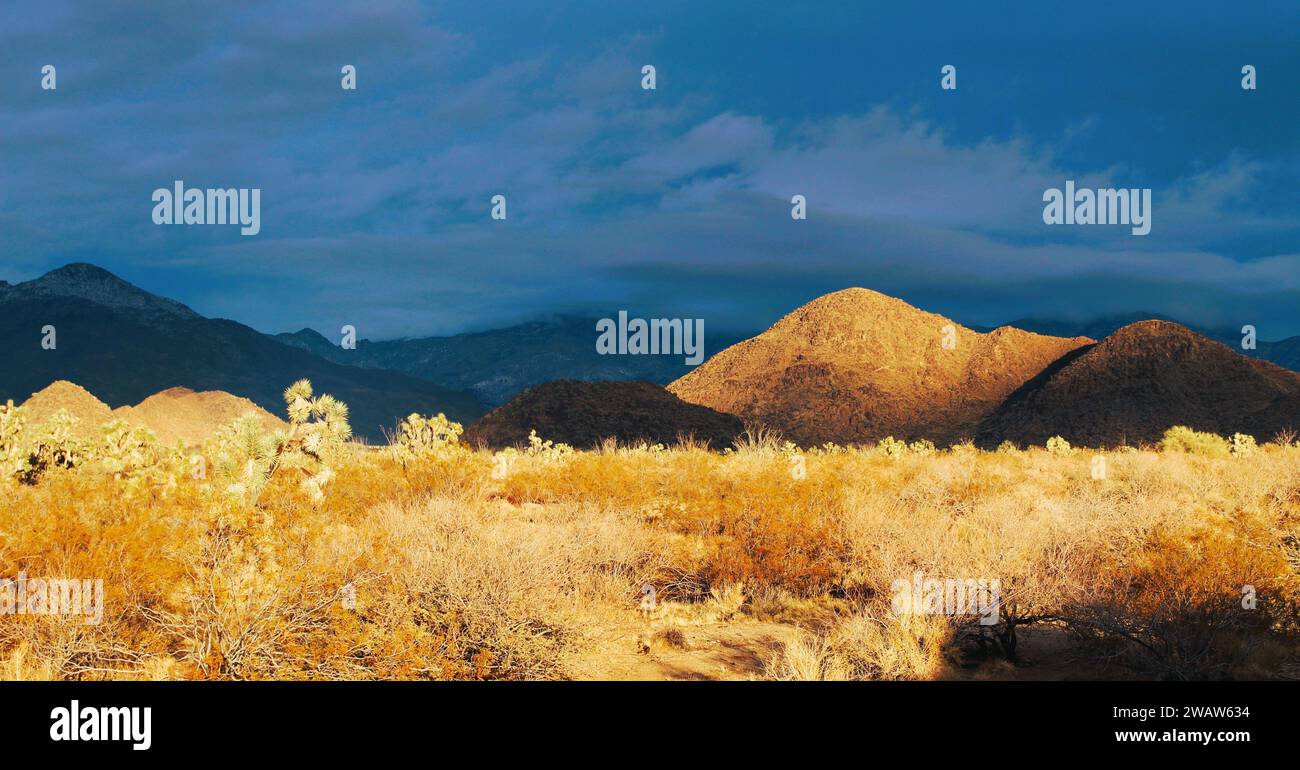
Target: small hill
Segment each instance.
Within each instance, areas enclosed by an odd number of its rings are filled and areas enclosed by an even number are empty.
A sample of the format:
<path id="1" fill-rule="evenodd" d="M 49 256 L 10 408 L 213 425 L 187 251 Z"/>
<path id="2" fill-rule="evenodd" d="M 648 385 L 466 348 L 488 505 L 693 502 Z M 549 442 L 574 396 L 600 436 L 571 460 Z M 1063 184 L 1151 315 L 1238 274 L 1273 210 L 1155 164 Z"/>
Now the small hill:
<path id="1" fill-rule="evenodd" d="M 29 412 L 29 425 L 35 426 L 47 421 L 61 410 L 65 410 L 78 420 L 72 432 L 83 439 L 94 439 L 99 437 L 102 424 L 113 419 L 112 410 L 95 396 L 77 384 L 63 380 L 58 380 L 32 395 L 22 404 Z"/>
<path id="2" fill-rule="evenodd" d="M 594 382 L 563 380 L 537 385 L 491 412 L 467 428 L 464 439 L 472 445 L 484 444 L 493 448 L 527 445 L 530 431 L 535 429 L 540 437 L 580 448 L 598 447 L 605 438 L 616 438 L 622 443 L 643 441 L 668 445 L 675 443 L 679 436 L 691 435 L 718 451 L 729 446 L 745 428 L 739 418 L 701 406 L 684 402 L 660 386 L 645 382 Z"/>
<path id="3" fill-rule="evenodd" d="M 151 396 L 134 406 L 122 406 L 112 413 L 138 426 L 148 428 L 164 443 L 170 445 L 179 441 L 189 446 L 200 444 L 212 435 L 215 431 L 248 412 L 255 413 L 269 430 L 288 429 L 287 424 L 249 400 L 221 391 L 196 392 L 185 387 L 174 387 Z"/>
<path id="4" fill-rule="evenodd" d="M 755 421 L 780 431 L 786 438 L 805 446 L 824 442 L 869 443 L 889 435 L 905 439 L 926 438 L 942 443 L 973 436 L 979 422 L 1011 393 L 1060 356 L 1092 341 L 1087 338 L 1062 338 L 1040 335 L 1005 326 L 982 334 L 891 297 L 860 287 L 827 294 L 791 312 L 762 334 L 721 351 L 698 368 L 667 386 L 670 391 L 685 400 Z M 945 329 L 950 326 L 953 347 L 945 347 Z"/>
<path id="5" fill-rule="evenodd" d="M 1265 441 L 1283 428 L 1300 428 L 1300 375 L 1271 363 L 1247 357 L 1173 322 L 1150 320 L 1124 326 L 1098 344 L 1082 348 L 1062 358 L 1008 398 L 980 427 L 978 441 L 988 446 L 1005 439 L 1022 444 L 1040 444 L 1057 434 L 1076 444 L 1100 447 L 1158 441 L 1167 428 L 1178 425 L 1225 435 L 1243 431 Z"/>

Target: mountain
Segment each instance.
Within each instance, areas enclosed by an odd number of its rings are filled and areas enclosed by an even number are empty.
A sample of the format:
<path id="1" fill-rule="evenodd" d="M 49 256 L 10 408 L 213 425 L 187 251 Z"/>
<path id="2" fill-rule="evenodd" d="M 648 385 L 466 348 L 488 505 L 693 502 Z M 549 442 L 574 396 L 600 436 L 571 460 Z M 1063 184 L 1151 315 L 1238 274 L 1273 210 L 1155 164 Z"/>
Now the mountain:
<path id="1" fill-rule="evenodd" d="M 983 421 L 976 439 L 989 446 L 1005 439 L 1021 444 L 1040 444 L 1057 434 L 1076 444 L 1101 447 L 1157 441 L 1168 427 L 1181 425 L 1226 436 L 1241 431 L 1265 441 L 1284 428 L 1300 428 L 1300 375 L 1268 362 L 1248 357 L 1175 323 L 1152 320 L 1127 325 L 1098 343 L 1072 352 L 1035 377 Z"/>
<path id="2" fill-rule="evenodd" d="M 605 438 L 615 438 L 621 443 L 645 442 L 670 445 L 688 434 L 718 450 L 728 447 L 744 429 L 741 419 L 705 407 L 684 402 L 660 386 L 645 382 L 593 382 L 562 380 L 539 385 L 524 392 L 505 405 L 494 409 L 466 430 L 465 440 L 472 445 L 484 444 L 493 448 L 527 445 L 530 431 L 535 429 L 540 437 L 582 448 L 598 447 Z"/>
<path id="3" fill-rule="evenodd" d="M 889 435 L 901 438 L 926 438 L 942 443 L 973 436 L 978 423 L 1010 394 L 1061 356 L 1092 341 L 1086 338 L 1067 339 L 1040 335 L 1008 327 L 981 334 L 877 292 L 856 287 L 825 295 L 793 311 L 760 335 L 723 350 L 690 373 L 670 384 L 667 389 L 683 399 L 767 425 L 799 444 L 872 442 Z M 945 328 L 950 326 L 954 348 L 944 347 Z"/>
<path id="4" fill-rule="evenodd" d="M 471 391 L 487 404 L 498 406 L 529 387 L 554 380 L 565 379 L 593 381 L 614 380 L 642 380 L 664 385 L 692 370 L 679 355 L 602 355 L 596 352 L 596 318 L 564 316 L 487 331 L 447 336 L 375 342 L 359 340 L 355 350 L 346 350 L 310 328 L 277 335 L 276 339 L 341 364 L 392 369 L 454 389 Z M 740 338 L 736 335 L 706 331 L 705 354 L 724 348 Z"/>
<path id="5" fill-rule="evenodd" d="M 33 297 L 57 298 L 62 297 L 84 299 L 112 309 L 128 311 L 144 316 L 186 319 L 201 319 L 200 315 L 184 305 L 149 293 L 96 266 L 84 263 L 73 263 L 48 273 L 41 277 L 12 287 L 5 283 L 5 288 Z"/>
<path id="6" fill-rule="evenodd" d="M 1258 342 L 1257 356 L 1290 370 L 1300 372 L 1300 336 L 1293 336 L 1279 341 L 1271 342 Z"/>
<path id="7" fill-rule="evenodd" d="M 112 412 L 114 416 L 123 418 L 134 425 L 150 429 L 164 444 L 173 445 L 179 442 L 189 446 L 200 444 L 222 427 L 239 417 L 251 412 L 257 416 L 268 430 L 288 429 L 287 423 L 248 400 L 222 391 L 197 392 L 183 387 L 174 387 L 153 395 L 134 406 L 122 406 Z"/>
<path id="8" fill-rule="evenodd" d="M 310 378 L 317 392 L 329 393 L 349 404 L 354 432 L 376 442 L 407 413 L 443 413 L 465 423 L 481 415 L 486 408 L 472 395 L 392 371 L 344 366 L 282 343 L 234 321 L 206 318 L 178 303 L 147 293 L 93 265 L 73 264 L 53 271 L 40 278 L 0 289 L 0 342 L 6 352 L 5 366 L 0 371 L 0 399 L 19 399 L 59 379 L 73 380 L 112 406 L 136 404 L 158 391 L 173 387 L 224 391 L 250 400 L 275 415 L 283 414 L 282 390 L 299 378 Z M 57 346 L 52 351 L 42 348 L 43 327 L 55 326 Z"/>

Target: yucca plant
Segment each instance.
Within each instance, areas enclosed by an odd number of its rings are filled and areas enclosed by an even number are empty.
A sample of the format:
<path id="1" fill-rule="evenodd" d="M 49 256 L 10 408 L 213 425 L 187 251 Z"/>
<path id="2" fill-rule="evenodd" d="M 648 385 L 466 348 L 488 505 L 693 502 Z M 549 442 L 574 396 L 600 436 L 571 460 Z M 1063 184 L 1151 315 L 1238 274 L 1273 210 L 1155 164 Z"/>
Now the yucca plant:
<path id="1" fill-rule="evenodd" d="M 255 501 L 260 495 L 270 477 L 274 461 L 280 445 L 280 436 L 269 432 L 255 413 L 249 412 L 219 430 L 209 442 L 209 453 L 211 457 L 214 476 L 226 484 L 225 491 L 234 497 Z"/>

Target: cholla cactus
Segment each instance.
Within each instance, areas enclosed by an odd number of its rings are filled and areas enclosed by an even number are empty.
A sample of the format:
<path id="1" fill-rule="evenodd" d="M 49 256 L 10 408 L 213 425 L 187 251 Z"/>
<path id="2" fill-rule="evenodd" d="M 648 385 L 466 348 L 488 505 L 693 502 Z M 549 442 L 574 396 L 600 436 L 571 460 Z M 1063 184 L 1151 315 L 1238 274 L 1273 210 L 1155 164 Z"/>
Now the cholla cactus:
<path id="1" fill-rule="evenodd" d="M 936 448 L 933 442 L 927 439 L 923 439 L 912 442 L 908 447 L 908 451 L 914 455 L 923 456 L 928 456 L 936 453 Z"/>
<path id="2" fill-rule="evenodd" d="M 8 400 L 6 404 L 0 407 L 0 481 L 15 479 L 27 466 L 27 454 L 23 450 L 22 441 L 27 419 L 27 412 L 24 408 L 15 406 L 12 400 Z"/>
<path id="3" fill-rule="evenodd" d="M 36 428 L 31 443 L 24 449 L 27 455 L 26 466 L 18 471 L 18 479 L 26 484 L 35 484 L 49 467 L 75 468 L 87 459 L 86 447 L 72 433 L 79 419 L 61 408 L 47 422 Z"/>
<path id="4" fill-rule="evenodd" d="M 1230 440 L 1230 450 L 1232 455 L 1239 457 L 1248 455 L 1254 453 L 1257 448 L 1257 443 L 1254 437 L 1247 434 L 1239 433 L 1234 433 Z"/>
<path id="5" fill-rule="evenodd" d="M 1019 451 L 1018 445 L 1008 440 L 1004 440 L 996 447 L 996 452 L 1000 454 L 1013 454 Z"/>
<path id="6" fill-rule="evenodd" d="M 903 441 L 896 439 L 892 436 L 888 436 L 877 443 L 877 450 L 892 459 L 898 459 L 904 456 L 907 452 L 907 444 Z"/>
<path id="7" fill-rule="evenodd" d="M 441 459 L 449 456 L 462 448 L 459 441 L 463 428 L 461 424 L 449 420 L 442 412 L 434 417 L 422 418 L 418 413 L 412 413 L 400 424 L 395 442 L 392 447 L 395 454 L 404 467 L 409 463 L 421 458 L 431 457 Z"/>
<path id="8" fill-rule="evenodd" d="M 1045 446 L 1047 450 L 1050 454 L 1061 456 L 1070 454 L 1072 450 L 1071 446 L 1067 440 L 1060 436 L 1053 436 L 1048 439 Z"/>
<path id="9" fill-rule="evenodd" d="M 289 434 L 277 435 L 276 452 L 267 479 L 280 467 L 297 468 L 310 475 L 299 485 L 315 503 L 323 502 L 324 488 L 334 474 L 328 464 L 336 458 L 352 433 L 348 420 L 348 406 L 326 393 L 314 398 L 311 382 L 303 379 L 292 384 L 284 393 L 290 424 Z"/>
<path id="10" fill-rule="evenodd" d="M 101 428 L 103 436 L 100 444 L 95 453 L 95 461 L 103 471 L 113 474 L 118 479 L 134 476 L 145 470 L 156 466 L 160 462 L 161 454 L 156 438 L 148 429 L 132 426 L 125 420 L 118 418 L 104 424 Z"/>
<path id="11" fill-rule="evenodd" d="M 530 430 L 528 456 L 538 459 L 547 464 L 562 462 L 571 458 L 575 450 L 569 445 L 541 439 L 534 430 Z"/>
<path id="12" fill-rule="evenodd" d="M 26 436 L 25 430 L 29 415 L 25 408 L 15 406 L 12 400 L 8 400 L 6 404 L 0 408 L 0 482 L 16 481 L 25 476 L 29 468 L 29 458 L 30 454 L 24 444 Z"/>
<path id="13" fill-rule="evenodd" d="M 848 447 L 842 446 L 834 442 L 826 442 L 819 447 L 813 448 L 810 452 L 814 454 L 829 455 L 842 454 L 848 452 Z"/>

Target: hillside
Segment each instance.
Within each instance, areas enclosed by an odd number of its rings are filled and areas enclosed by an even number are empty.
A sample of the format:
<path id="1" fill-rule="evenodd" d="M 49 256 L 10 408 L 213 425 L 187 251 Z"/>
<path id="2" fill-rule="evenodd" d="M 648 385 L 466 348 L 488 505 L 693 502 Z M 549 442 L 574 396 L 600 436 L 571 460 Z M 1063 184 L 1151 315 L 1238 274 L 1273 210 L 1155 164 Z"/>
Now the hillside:
<path id="1" fill-rule="evenodd" d="M 64 380 L 57 380 L 24 400 L 14 399 L 15 403 L 26 408 L 30 425 L 42 425 L 62 409 L 77 419 L 72 431 L 74 435 L 82 439 L 95 440 L 99 438 L 102 424 L 111 420 L 113 415 L 111 409 L 94 395 L 78 385 Z"/>
<path id="2" fill-rule="evenodd" d="M 113 411 L 113 415 L 121 417 L 138 426 L 148 428 L 164 443 L 170 445 L 180 442 L 186 445 L 197 445 L 209 438 L 216 430 L 247 413 L 255 413 L 269 430 L 288 429 L 287 423 L 248 400 L 220 391 L 197 392 L 181 387 L 174 387 L 151 396 L 134 406 L 123 406 Z"/>
<path id="3" fill-rule="evenodd" d="M 1039 335 L 1004 326 L 984 335 L 889 296 L 855 287 L 826 295 L 795 310 L 762 334 L 722 351 L 692 372 L 667 387 L 684 400 L 759 422 L 802 444 L 873 442 L 888 435 L 946 442 L 973 436 L 978 423 L 1010 394 L 1060 356 L 1091 341 L 1086 338 L 1068 339 Z M 944 348 L 944 331 L 951 324 L 954 348 Z"/>
<path id="4" fill-rule="evenodd" d="M 1038 444 L 1057 434 L 1078 445 L 1103 446 L 1157 441 L 1166 429 L 1176 424 L 1225 435 L 1243 431 L 1264 441 L 1283 428 L 1300 428 L 1300 375 L 1270 363 L 1247 357 L 1175 323 L 1152 320 L 1127 325 L 1101 342 L 1062 359 L 1013 395 L 981 424 L 978 441 L 991 445 L 1005 439 L 1024 444 Z"/>

